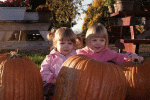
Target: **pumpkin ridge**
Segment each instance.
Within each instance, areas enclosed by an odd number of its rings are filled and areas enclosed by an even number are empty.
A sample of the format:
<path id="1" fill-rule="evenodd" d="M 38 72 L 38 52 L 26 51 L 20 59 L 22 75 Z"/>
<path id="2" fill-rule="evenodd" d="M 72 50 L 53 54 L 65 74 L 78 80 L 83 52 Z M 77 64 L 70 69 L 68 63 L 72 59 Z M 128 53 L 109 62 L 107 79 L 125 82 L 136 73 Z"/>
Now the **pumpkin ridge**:
<path id="1" fill-rule="evenodd" d="M 142 71 L 144 67 L 143 66 L 139 66 L 142 68 L 137 69 L 139 68 L 135 67 L 137 71 L 136 74 L 136 79 L 138 76 L 138 79 L 136 85 L 137 88 L 139 92 L 138 91 L 139 95 L 141 91 L 142 92 L 144 93 L 145 92 L 145 96 L 146 96 L 146 92 L 147 91 L 143 91 L 142 87 L 143 88 L 145 89 L 143 90 L 147 90 L 147 86 L 146 88 L 147 84 L 143 81 L 145 80 L 146 81 L 148 77 L 147 76 L 145 73 L 141 73 L 140 76 L 138 73 L 139 71 L 142 72 Z M 143 94 L 142 96 L 144 96 Z M 145 63 L 145 65 L 146 65 L 146 64 Z"/>
<path id="2" fill-rule="evenodd" d="M 72 93 L 72 90 L 69 90 L 73 88 L 70 88 L 70 87 L 72 87 L 73 83 L 69 83 L 72 82 L 71 78 L 72 79 L 73 75 L 76 73 L 76 66 L 77 66 L 77 63 L 74 64 L 74 63 L 70 63 L 67 66 L 69 66 L 68 70 L 67 70 L 67 76 L 66 76 L 67 77 L 66 79 L 67 79 L 68 81 L 67 81 L 68 83 L 65 83 L 67 85 L 65 87 L 68 88 L 67 90 L 64 91 L 68 91 L 68 94 L 70 93 Z M 70 62 L 77 62 L 80 61 L 81 58 L 79 57 Z M 70 97 L 69 97 L 70 95 L 66 95 L 66 98 L 63 99 L 68 100 Z M 69 87 L 69 88 L 68 87 Z"/>
<path id="3" fill-rule="evenodd" d="M 58 78 L 57 77 L 56 86 L 58 86 L 58 87 L 64 87 L 59 85 L 59 84 L 57 84 L 57 83 L 64 83 L 65 80 L 64 79 L 65 76 L 63 76 L 63 74 L 61 72 L 64 72 L 66 75 L 68 69 L 66 68 L 66 66 L 63 66 L 64 64 L 67 64 L 68 66 L 70 66 L 70 63 L 67 63 L 65 62 L 63 63 L 62 68 L 60 69 L 60 72 L 59 71 Z M 58 98 L 62 98 L 63 99 L 62 96 L 64 95 L 65 92 L 64 92 L 65 90 L 63 88 L 61 88 L 57 90 L 57 88 L 55 89 L 55 91 L 54 91 L 54 95 L 57 95 L 57 96 L 54 96 L 54 100 Z M 57 92 L 63 93 L 60 95 Z M 70 61 L 70 57 L 67 60 L 69 60 Z M 72 60 L 71 62 L 74 61 Z M 60 90 L 60 89 L 62 89 Z M 74 58 L 75 59 L 75 58 Z M 61 92 L 60 91 L 61 91 Z"/>
<path id="4" fill-rule="evenodd" d="M 115 92 L 118 91 L 115 88 L 113 88 L 114 85 L 116 87 L 116 83 L 118 83 L 118 77 L 117 76 L 118 76 L 118 73 L 116 73 L 116 70 L 114 70 L 115 67 L 114 67 L 115 65 L 114 66 L 110 66 L 111 65 L 111 63 L 107 63 L 108 68 L 110 70 L 111 69 L 111 72 L 113 76 L 112 79 L 109 79 L 110 82 L 112 82 L 110 86 L 109 87 L 112 87 L 110 91 L 108 91 L 109 93 L 107 95 L 109 95 L 107 96 L 108 97 L 107 100 L 113 99 L 114 97 L 117 97 L 114 99 L 119 100 L 117 99 L 118 96 L 115 95 L 114 96 L 111 95 L 116 94 L 113 92 L 114 90 Z M 113 82 L 113 80 L 116 80 L 117 82 Z M 109 73 L 109 72 L 108 73 Z M 115 74 L 115 75 L 114 74 Z M 116 74 L 117 74 L 117 75 Z M 118 85 L 118 84 L 117 84 Z M 112 97 L 112 98 L 111 98 Z"/>
<path id="5" fill-rule="evenodd" d="M 27 63 L 28 69 L 28 71 L 26 72 L 28 72 L 30 76 L 28 76 L 29 80 L 29 85 L 28 83 L 29 87 L 28 90 L 31 90 L 29 89 L 34 90 L 35 89 L 34 84 L 35 77 L 33 73 L 34 72 L 35 74 L 34 70 L 35 71 L 33 67 L 31 66 L 32 64 L 30 62 L 28 66 L 28 64 L 25 60 L 24 63 Z M 34 96 L 36 91 L 32 92 L 34 91 L 30 91 L 30 95 L 29 98 L 32 99 L 37 98 Z M 25 59 L 24 57 L 23 59 Z M 31 71 L 32 71 L 32 72 L 31 73 Z M 33 77 L 33 78 L 32 79 L 32 77 Z"/>
<path id="6" fill-rule="evenodd" d="M 102 93 L 101 92 L 102 85 L 102 81 L 100 81 L 104 79 L 103 74 L 105 73 L 103 71 L 104 67 L 100 67 L 102 68 L 98 70 L 100 70 L 99 74 L 101 75 L 99 75 L 101 79 L 99 82 L 99 87 L 98 94 Z M 97 61 L 97 66 L 99 66 L 99 63 Z M 98 100 L 99 96 L 98 95 L 97 100 Z"/>
<path id="7" fill-rule="evenodd" d="M 80 83 L 82 83 L 80 81 L 82 78 L 83 73 L 82 72 L 84 71 L 84 67 L 80 65 L 84 65 L 88 62 L 87 61 L 83 59 L 81 62 L 79 61 L 76 66 L 76 71 L 75 76 L 77 77 L 74 77 L 73 81 L 75 79 L 74 89 L 75 89 L 74 93 L 75 99 L 76 100 L 76 98 L 80 96 L 80 93 L 78 92 L 80 88 Z M 75 85 L 75 84 L 79 84 L 79 85 Z"/>
<path id="8" fill-rule="evenodd" d="M 101 87 L 99 98 L 99 99 L 103 99 L 103 95 L 105 97 L 106 94 L 108 94 L 107 91 L 106 92 L 104 91 L 107 90 L 107 84 L 106 86 L 107 82 L 106 81 L 108 80 L 105 80 L 109 77 L 106 78 L 107 74 L 108 76 L 107 72 L 109 71 L 108 66 L 102 67 L 106 64 L 102 63 L 101 64 L 102 68 L 103 68 L 102 72 L 103 72 L 102 76 L 102 80 L 103 80 L 101 84 L 102 84 Z M 106 98 L 108 98 L 107 96 Z M 106 87 L 106 88 L 105 89 L 105 87 Z"/>
<path id="9" fill-rule="evenodd" d="M 114 74 L 114 71 L 110 69 L 112 69 L 107 63 L 107 71 L 106 72 L 104 81 L 105 85 L 104 86 L 106 87 L 104 90 L 104 87 L 102 92 L 105 91 L 103 92 L 107 94 L 104 94 L 109 96 L 106 96 L 106 100 L 112 99 L 113 98 L 109 97 L 110 91 L 106 91 L 108 90 L 106 89 L 108 87 L 108 82 L 109 82 L 111 78 L 110 79 L 110 74 L 109 74 L 110 72 L 112 76 L 113 75 L 112 79 L 113 78 L 114 81 L 116 79 Z M 114 91 L 114 85 L 115 87 L 116 86 L 115 82 L 111 82 L 113 83 L 111 84 L 113 87 L 112 87 Z M 112 94 L 114 94 L 113 92 Z M 109 78 L 108 79 L 108 77 L 109 77 Z M 118 80 L 116 80 L 116 81 L 117 81 Z M 107 84 L 107 85 L 106 86 L 106 84 Z"/>
<path id="10" fill-rule="evenodd" d="M 23 59 L 25 63 L 26 63 L 30 64 L 27 66 L 31 66 L 29 68 L 34 72 L 30 72 L 32 73 L 31 78 L 32 76 L 31 85 L 33 87 L 34 91 L 31 95 L 32 100 L 33 98 L 37 100 L 39 100 L 43 99 L 43 92 L 39 92 L 42 91 L 43 91 L 43 87 L 42 80 L 39 69 L 38 68 L 34 62 L 30 62 L 31 59 L 27 57 L 23 57 L 25 58 Z M 32 67 L 35 66 L 37 67 Z M 33 74 L 34 73 L 36 74 Z"/>
<path id="11" fill-rule="evenodd" d="M 124 86 L 124 88 L 126 88 L 126 84 L 125 83 L 126 83 L 125 76 L 123 70 L 119 66 L 114 67 L 116 68 L 117 72 L 120 73 L 118 74 L 120 76 L 118 77 L 120 79 L 121 84 L 124 84 L 121 87 L 123 87 Z M 119 98 L 118 99 L 122 99 L 125 98 L 125 95 L 123 95 L 124 94 L 126 93 L 126 90 L 123 91 L 121 88 L 120 89 L 118 89 L 119 92 L 123 93 L 122 96 L 118 96 Z M 122 79 L 122 80 L 121 79 Z M 124 97 L 123 97 L 124 96 Z"/>
<path id="12" fill-rule="evenodd" d="M 88 82 L 89 83 L 87 87 L 88 87 L 85 95 L 86 95 L 85 98 L 85 100 L 92 100 L 93 98 L 93 94 L 92 96 L 93 92 L 93 88 L 92 84 L 91 86 L 92 82 Z M 96 60 L 94 64 L 92 61 L 94 60 L 89 59 L 91 60 L 89 60 L 87 65 L 91 65 L 88 67 L 92 69 L 90 70 L 89 81 L 90 79 L 92 81 L 93 77 L 92 79 L 93 74 L 93 70 L 94 70 L 96 66 L 95 67 Z M 92 64 L 89 64 L 90 63 Z M 90 92 L 91 92 L 91 93 L 90 94 Z"/>
<path id="13" fill-rule="evenodd" d="M 38 100 L 37 97 L 39 96 L 37 92 L 37 88 L 36 90 L 37 86 L 34 84 L 38 84 L 37 85 L 39 84 L 37 78 L 38 77 L 33 74 L 34 73 L 37 75 L 37 69 L 36 71 L 35 67 L 31 67 L 34 66 L 32 62 L 28 62 L 31 60 L 28 58 L 24 57 L 23 59 L 25 64 L 26 63 L 30 65 L 28 65 L 29 67 L 28 68 L 34 72 L 29 72 L 32 74 L 30 74 L 31 76 L 29 77 L 33 79 L 30 79 L 31 88 L 29 88 L 35 90 L 35 91 L 30 93 L 30 97 L 33 99 L 33 98 L 37 100 Z M 37 93 L 38 96 L 36 96 Z M 28 60 L 27 61 L 27 59 L 28 59 Z M 36 82 L 37 83 L 35 83 L 35 82 Z M 38 87 L 39 87 L 39 86 L 38 85 Z"/>
<path id="14" fill-rule="evenodd" d="M 140 93 L 139 89 L 140 87 L 139 88 L 140 84 L 139 86 L 139 80 L 136 80 L 138 76 L 139 79 L 141 76 L 137 74 L 137 67 L 135 67 L 133 71 L 133 75 L 132 79 L 134 79 L 133 84 L 134 82 L 133 87 L 134 88 L 136 92 Z"/>
<path id="15" fill-rule="evenodd" d="M 93 63 L 92 74 L 91 76 L 92 78 L 91 78 L 91 82 L 90 82 L 91 84 L 90 84 L 92 87 L 91 87 L 92 89 L 91 90 L 92 90 L 92 96 L 91 96 L 92 98 L 90 98 L 89 100 L 98 100 L 98 95 L 100 93 L 100 90 L 101 90 L 101 81 L 100 80 L 98 81 L 98 79 L 96 79 L 98 75 L 99 76 L 99 78 L 102 78 L 102 67 L 101 68 L 98 68 L 99 62 L 95 60 L 95 63 Z M 100 71 L 101 71 L 101 72 Z M 98 82 L 97 81 L 98 81 Z"/>
<path id="16" fill-rule="evenodd" d="M 15 98 L 15 95 L 12 95 L 15 94 L 15 88 L 9 85 L 8 85 L 13 83 L 15 85 L 16 83 L 14 81 L 13 78 L 15 77 L 15 73 L 11 73 L 11 70 L 13 70 L 13 71 L 16 70 L 14 68 L 15 65 L 12 65 L 13 62 L 13 60 L 10 60 L 5 62 L 6 69 L 5 70 L 7 70 L 7 72 L 6 73 L 9 73 L 6 75 L 6 82 L 7 84 L 6 84 L 6 87 L 3 88 L 9 88 L 7 91 L 8 92 L 8 94 L 4 96 L 7 96 L 8 95 L 8 100 L 14 99 Z M 10 74 L 12 74 L 12 79 L 10 79 Z M 6 99 L 7 100 L 7 98 Z M 10 80 L 9 79 L 10 79 Z M 12 88 L 11 87 L 12 87 Z"/>
<path id="17" fill-rule="evenodd" d="M 34 83 L 36 88 L 37 93 L 36 91 L 36 94 L 39 95 L 35 97 L 37 97 L 37 100 L 39 100 L 43 99 L 43 93 L 44 95 L 43 88 L 43 82 L 42 77 L 38 68 L 37 66 L 35 69 L 35 73 L 36 73 L 38 74 L 34 76 L 36 76 L 36 79 Z M 36 80 L 38 83 L 38 88 L 36 85 Z M 34 63 L 33 61 L 33 65 L 37 65 Z M 40 77 L 40 78 L 39 79 L 39 77 Z M 41 91 L 42 91 L 42 92 L 41 93 Z"/>
<path id="18" fill-rule="evenodd" d="M 76 69 L 77 68 L 77 65 L 80 70 L 80 72 L 81 74 L 80 74 L 80 80 L 82 78 L 83 74 L 82 72 L 84 72 L 85 67 L 81 66 L 80 67 L 78 66 L 79 63 L 76 64 L 72 66 L 76 66 L 74 67 L 76 71 L 77 70 L 78 71 L 78 69 Z M 78 59 L 78 61 L 77 62 L 81 61 L 82 60 L 84 61 L 84 59 L 87 59 L 87 61 L 84 62 L 83 63 L 87 64 L 89 60 L 88 59 L 87 57 L 83 56 L 83 57 L 78 56 L 78 58 L 75 59 Z M 79 81 L 79 84 L 82 83 Z M 80 85 L 78 87 L 80 87 Z M 82 65 L 82 62 L 81 62 Z M 74 60 L 74 61 L 76 61 Z M 78 58 L 79 58 L 79 59 Z M 78 88 L 79 89 L 79 88 Z"/>
<path id="19" fill-rule="evenodd" d="M 13 73 L 14 72 L 15 73 L 14 78 L 18 80 L 16 80 L 14 81 L 14 85 L 16 85 L 14 89 L 15 93 L 14 94 L 18 95 L 13 99 L 18 98 L 21 100 L 24 100 L 24 97 L 22 97 L 24 94 L 24 90 L 22 89 L 22 85 L 24 87 L 23 83 L 24 85 L 24 72 L 23 74 L 24 70 L 24 67 L 22 66 L 18 66 L 20 62 L 23 66 L 23 63 L 21 59 L 17 58 L 12 58 L 13 62 L 11 63 L 15 66 L 13 67 L 14 69 Z"/>
<path id="20" fill-rule="evenodd" d="M 104 67 L 101 67 L 100 71 L 102 72 L 100 72 L 101 74 L 100 73 L 101 78 L 100 83 L 98 84 L 100 84 L 99 87 L 100 85 L 99 92 L 98 94 L 100 94 L 102 89 L 103 84 L 101 83 L 104 81 L 101 81 L 102 80 L 104 80 L 104 78 L 103 74 L 105 74 L 103 70 L 104 70 Z M 97 100 L 99 99 L 99 98 L 102 99 L 98 96 L 98 98 Z M 99 65 L 98 61 L 97 64 L 98 65 Z"/>
<path id="21" fill-rule="evenodd" d="M 122 69 L 117 65 L 114 65 L 113 63 L 113 69 L 116 69 L 114 70 L 116 74 L 117 73 L 119 74 L 116 75 L 117 77 L 116 81 L 117 80 L 121 81 L 117 83 L 120 83 L 117 85 L 121 85 L 121 87 L 125 86 L 123 87 L 126 88 L 126 82 L 125 75 Z M 125 90 L 121 88 L 120 88 L 116 90 L 120 93 L 121 93 L 123 94 L 118 96 L 117 94 L 116 97 L 119 98 L 116 100 L 118 100 L 122 99 L 121 100 L 126 97 L 124 96 L 126 95 L 122 95 L 126 93 L 126 90 Z M 114 97 L 115 97 L 115 96 L 114 96 Z"/>
<path id="22" fill-rule="evenodd" d="M 78 70 L 76 72 L 77 76 L 76 74 L 77 78 L 75 82 L 77 83 L 75 84 L 80 84 L 80 81 L 77 80 L 80 80 L 82 78 L 82 74 L 84 67 L 80 67 L 80 65 L 83 65 L 81 64 L 86 65 L 87 61 L 86 60 L 82 60 L 84 61 L 78 63 L 76 66 L 76 70 Z M 79 93 L 78 92 L 79 87 L 80 89 L 80 85 L 76 86 L 78 85 L 74 85 L 74 90 L 75 88 L 74 95 L 76 97 L 78 97 Z M 78 71 L 79 68 L 81 71 Z M 76 100 L 76 99 L 75 98 L 75 100 Z"/>
<path id="23" fill-rule="evenodd" d="M 19 94 L 20 96 L 20 91 L 19 91 L 21 87 L 20 86 L 20 80 L 19 82 L 20 76 L 20 72 L 19 72 L 21 68 L 21 67 L 17 65 L 21 62 L 16 58 L 12 58 L 10 61 L 12 60 L 12 62 L 8 62 L 12 65 L 14 66 L 10 66 L 14 68 L 14 79 L 15 77 L 14 86 L 15 84 L 14 91 L 15 93 L 13 94 L 15 94 L 13 99 L 18 98 L 20 99 Z M 18 63 L 18 61 L 19 61 L 19 62 Z"/>
<path id="24" fill-rule="evenodd" d="M 88 65 L 91 65 L 91 60 L 87 59 L 86 58 L 87 62 L 86 61 L 85 66 L 82 66 L 83 68 L 81 76 L 81 79 L 85 81 L 84 82 L 82 81 L 81 80 L 79 86 L 81 87 L 77 90 L 81 92 L 79 93 L 80 95 L 78 95 L 82 97 L 79 97 L 83 100 L 86 100 L 87 92 L 88 92 L 88 88 L 90 84 L 91 70 L 91 69 L 93 66 L 88 67 L 90 66 Z M 83 90 L 84 90 L 84 91 L 83 92 Z M 81 95 L 81 94 L 82 94 L 83 95 Z"/>
<path id="25" fill-rule="evenodd" d="M 77 71 L 78 72 L 79 69 L 81 74 L 79 75 L 81 76 L 77 76 L 77 79 L 79 77 L 79 79 L 82 79 L 83 74 L 85 67 L 81 66 L 78 65 L 82 64 L 86 64 L 85 65 L 88 63 L 88 59 L 87 61 L 83 60 L 87 58 L 83 58 L 79 57 L 79 60 L 77 57 L 78 61 L 77 62 L 81 60 L 82 58 L 83 61 L 74 65 L 75 67 L 76 73 L 74 73 L 78 75 Z M 79 91 L 80 87 L 81 82 L 79 80 L 78 82 L 79 84 L 77 88 Z M 80 96 L 80 93 L 77 93 L 77 96 Z"/>
<path id="26" fill-rule="evenodd" d="M 113 97 L 113 91 L 115 90 L 113 88 L 112 86 L 114 86 L 115 83 L 113 81 L 112 84 L 110 84 L 110 87 L 112 87 L 112 88 L 110 88 L 110 93 L 108 94 L 108 97 L 107 100 L 111 100 L 112 99 L 113 100 L 113 98 L 111 98 L 111 97 Z M 113 79 L 111 79 L 111 82 Z M 117 97 L 116 100 L 118 100 Z M 109 98 L 110 97 L 110 98 Z"/>
<path id="27" fill-rule="evenodd" d="M 32 83 L 30 78 L 32 77 L 30 75 L 32 75 L 33 76 L 33 74 L 30 72 L 31 71 L 31 67 L 30 67 L 28 65 L 25 67 L 25 72 L 26 74 L 25 74 L 25 80 L 27 80 L 25 81 L 26 83 L 25 83 L 26 85 L 25 85 L 25 94 L 28 95 L 28 97 L 25 96 L 26 97 L 26 99 L 31 100 L 32 99 L 32 96 L 31 95 L 32 95 L 32 92 L 30 91 L 31 88 L 33 90 L 33 88 L 31 84 L 33 83 Z M 27 67 L 28 66 L 28 67 Z"/>
<path id="28" fill-rule="evenodd" d="M 20 64 L 21 62 L 23 67 L 21 68 L 20 69 L 20 74 L 21 72 L 20 79 L 20 88 L 21 86 L 20 93 L 20 98 L 21 96 L 20 100 L 25 100 L 25 96 L 24 98 L 25 92 L 25 88 L 24 90 L 25 86 L 25 80 L 26 82 L 25 77 L 25 73 L 26 75 L 24 68 L 25 70 L 25 66 L 26 67 L 22 61 L 23 60 L 20 60 Z"/>

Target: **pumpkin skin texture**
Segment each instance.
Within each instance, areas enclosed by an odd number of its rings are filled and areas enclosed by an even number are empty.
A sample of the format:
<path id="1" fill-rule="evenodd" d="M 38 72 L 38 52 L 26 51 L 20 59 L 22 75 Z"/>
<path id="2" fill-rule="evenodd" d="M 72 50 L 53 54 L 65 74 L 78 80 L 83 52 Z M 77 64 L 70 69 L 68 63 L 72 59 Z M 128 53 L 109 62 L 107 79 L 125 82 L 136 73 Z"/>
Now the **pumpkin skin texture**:
<path id="1" fill-rule="evenodd" d="M 81 55 L 77 55 L 70 57 L 64 62 L 60 71 L 57 78 L 54 96 L 54 100 L 123 100 L 125 99 L 126 91 L 126 86 L 125 77 L 123 72 L 121 68 L 118 66 L 112 63 L 106 63 L 93 60 L 85 56 Z"/>
<path id="2" fill-rule="evenodd" d="M 1 95 L 0 96 L 0 100 L 43 100 L 43 85 L 42 78 L 40 74 L 40 72 L 37 66 L 36 65 L 30 58 L 26 57 L 8 57 L 7 55 L 3 55 L 2 58 L 0 56 L 0 59 L 4 58 L 7 58 L 3 60 L 0 64 L 0 91 Z"/>
<path id="3" fill-rule="evenodd" d="M 134 64 L 130 61 L 123 64 L 119 65 L 124 71 L 126 79 L 127 85 L 127 91 L 126 100 L 150 100 L 150 58 L 145 58 L 145 59 L 142 64 Z"/>

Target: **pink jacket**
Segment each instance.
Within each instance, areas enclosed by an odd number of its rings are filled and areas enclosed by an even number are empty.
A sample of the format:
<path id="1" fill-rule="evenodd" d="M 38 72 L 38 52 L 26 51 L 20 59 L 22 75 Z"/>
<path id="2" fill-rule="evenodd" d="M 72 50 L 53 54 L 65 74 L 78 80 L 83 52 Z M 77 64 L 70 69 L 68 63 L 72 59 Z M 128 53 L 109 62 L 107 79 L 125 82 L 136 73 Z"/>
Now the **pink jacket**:
<path id="1" fill-rule="evenodd" d="M 53 49 L 50 53 L 50 54 L 46 56 L 46 57 L 43 61 L 41 65 L 41 69 L 40 71 L 43 81 L 48 81 L 46 82 L 51 83 L 53 79 L 53 78 L 57 78 L 59 72 L 61 68 L 61 66 L 64 62 L 68 58 L 71 56 L 77 55 L 76 54 L 75 50 L 73 50 L 70 54 L 66 55 L 67 56 L 62 55 L 58 52 Z"/>
<path id="2" fill-rule="evenodd" d="M 108 49 L 109 48 L 105 48 L 98 53 L 95 53 L 91 51 L 88 47 L 84 47 L 84 48 L 76 50 L 77 54 L 81 54 L 86 56 L 92 59 L 99 60 L 97 61 L 102 61 L 106 62 L 111 60 L 112 61 L 113 61 L 117 64 L 121 64 L 127 62 L 125 61 L 129 60 L 128 55 L 132 53 L 130 52 L 129 52 L 125 54 L 117 53 L 116 51 Z"/>

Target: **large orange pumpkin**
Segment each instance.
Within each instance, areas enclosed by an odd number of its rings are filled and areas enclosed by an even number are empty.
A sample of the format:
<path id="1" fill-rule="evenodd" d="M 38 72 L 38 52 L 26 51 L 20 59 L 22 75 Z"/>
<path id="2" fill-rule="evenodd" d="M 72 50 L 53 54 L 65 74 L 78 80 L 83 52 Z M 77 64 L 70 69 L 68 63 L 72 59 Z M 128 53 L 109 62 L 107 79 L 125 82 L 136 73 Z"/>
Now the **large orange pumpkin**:
<path id="1" fill-rule="evenodd" d="M 85 56 L 80 55 L 76 55 L 69 58 L 63 63 L 62 68 L 59 73 L 57 80 L 56 85 L 54 96 L 54 100 L 123 100 L 125 99 L 126 91 L 126 86 L 125 77 L 123 72 L 120 67 L 116 65 L 111 63 L 100 62 L 95 60 L 93 60 Z"/>
<path id="2" fill-rule="evenodd" d="M 41 76 L 38 68 L 36 65 L 30 58 L 22 56 L 23 57 L 16 55 L 18 54 L 12 54 L 8 56 L 8 55 L 5 54 L 0 56 L 0 100 L 43 100 L 43 85 Z"/>
<path id="3" fill-rule="evenodd" d="M 126 100 L 150 100 L 150 58 L 146 58 L 143 62 L 142 64 L 134 64 L 130 61 L 120 65 L 121 67 L 124 71 L 127 83 L 127 93 Z"/>

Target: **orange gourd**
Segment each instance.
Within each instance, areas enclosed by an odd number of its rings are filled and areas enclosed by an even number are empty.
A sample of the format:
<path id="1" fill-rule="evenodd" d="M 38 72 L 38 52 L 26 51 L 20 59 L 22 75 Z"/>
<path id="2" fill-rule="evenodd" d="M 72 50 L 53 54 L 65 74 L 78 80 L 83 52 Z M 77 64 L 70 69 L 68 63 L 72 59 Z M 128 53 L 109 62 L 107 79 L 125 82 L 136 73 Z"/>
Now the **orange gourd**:
<path id="1" fill-rule="evenodd" d="M 127 91 L 126 100 L 150 100 L 150 58 L 146 58 L 143 62 L 142 64 L 134 64 L 130 61 L 123 64 L 119 65 L 124 71 L 126 79 L 127 85 Z"/>
<path id="2" fill-rule="evenodd" d="M 36 65 L 30 58 L 22 56 L 22 57 L 17 54 L 13 52 L 13 53 L 9 54 L 11 55 L 4 54 L 0 56 L 0 100 L 43 100 L 43 84 L 39 69 L 38 68 Z"/>
<path id="3" fill-rule="evenodd" d="M 81 55 L 76 55 L 69 58 L 63 63 L 62 68 L 59 73 L 56 84 L 54 96 L 54 100 L 124 100 L 125 98 L 126 90 L 126 86 L 125 77 L 123 72 L 120 67 L 116 65 L 111 63 L 100 62 L 95 60 L 93 60 L 85 56 Z"/>

